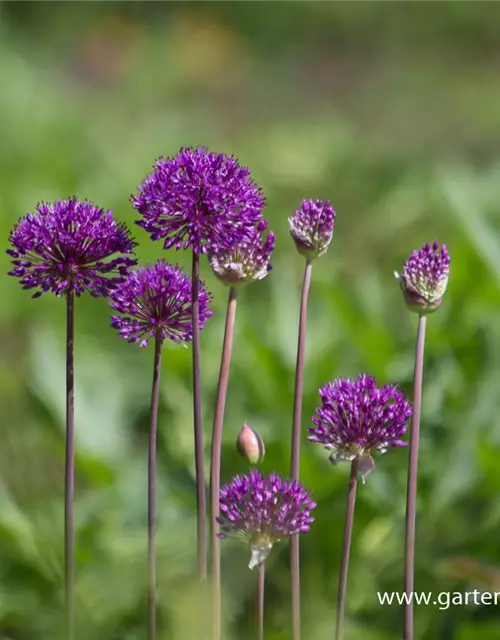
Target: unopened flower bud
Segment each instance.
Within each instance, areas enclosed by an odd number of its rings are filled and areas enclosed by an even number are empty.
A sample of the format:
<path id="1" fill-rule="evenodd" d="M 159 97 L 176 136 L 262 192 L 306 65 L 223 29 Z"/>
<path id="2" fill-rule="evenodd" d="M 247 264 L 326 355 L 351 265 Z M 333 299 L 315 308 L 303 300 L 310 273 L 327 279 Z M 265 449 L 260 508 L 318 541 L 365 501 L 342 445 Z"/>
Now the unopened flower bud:
<path id="1" fill-rule="evenodd" d="M 260 435 L 245 422 L 238 436 L 236 444 L 238 453 L 250 463 L 256 465 L 262 463 L 265 453 L 264 443 Z"/>
<path id="2" fill-rule="evenodd" d="M 406 304 L 409 309 L 420 314 L 425 314 L 436 310 L 440 306 L 447 287 L 449 275 L 450 256 L 445 245 L 439 246 L 439 242 L 435 241 L 432 246 L 428 243 L 418 251 L 414 251 L 404 264 L 402 273 L 395 272 L 395 276 L 403 292 Z"/>
<path id="3" fill-rule="evenodd" d="M 333 236 L 335 217 L 335 213 L 329 201 L 314 200 L 304 200 L 300 208 L 289 218 L 290 232 L 299 253 L 308 259 L 312 259 L 320 257 L 326 253 Z"/>

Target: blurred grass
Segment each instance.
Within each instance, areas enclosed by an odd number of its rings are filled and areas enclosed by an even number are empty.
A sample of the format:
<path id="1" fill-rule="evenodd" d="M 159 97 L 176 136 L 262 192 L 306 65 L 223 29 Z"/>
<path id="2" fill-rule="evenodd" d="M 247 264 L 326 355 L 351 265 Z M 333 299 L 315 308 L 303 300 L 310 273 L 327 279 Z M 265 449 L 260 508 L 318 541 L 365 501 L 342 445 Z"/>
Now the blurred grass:
<path id="1" fill-rule="evenodd" d="M 263 469 L 287 472 L 301 264 L 288 235 L 287 218 L 303 197 L 330 198 L 337 211 L 337 228 L 329 254 L 314 266 L 309 321 L 304 429 L 317 404 L 317 386 L 332 378 L 370 370 L 382 381 L 395 380 L 410 391 L 416 321 L 405 311 L 393 273 L 412 249 L 435 237 L 446 242 L 452 255 L 452 275 L 444 307 L 429 320 L 421 449 L 416 589 L 438 592 L 487 588 L 474 563 L 498 571 L 500 410 L 500 216 L 499 5 L 478 3 L 4 3 L 0 4 L 0 230 L 5 242 L 14 220 L 41 201 L 77 194 L 114 209 L 118 217 L 132 226 L 135 216 L 128 198 L 157 156 L 173 154 L 181 145 L 200 144 L 238 155 L 264 189 L 268 199 L 267 215 L 278 237 L 271 276 L 243 292 L 239 309 L 224 444 L 223 480 L 245 470 L 232 445 L 245 419 L 265 437 L 267 454 Z M 122 342 L 109 328 L 107 303 L 86 297 L 77 305 L 77 491 L 79 640 L 143 640 L 145 636 L 145 452 L 151 353 Z M 49 295 L 36 301 L 5 275 L 0 300 L 0 431 L 0 639 L 58 640 L 61 633 L 62 532 L 64 307 Z M 207 639 L 208 606 L 193 583 L 195 496 L 193 473 L 189 351 L 169 346 L 165 353 L 162 386 L 160 449 L 159 585 L 163 639 Z M 400 637 L 402 610 L 378 606 L 376 591 L 401 589 L 406 451 L 395 451 L 377 460 L 377 469 L 360 493 L 356 516 L 349 594 L 348 640 L 391 640 Z M 320 448 L 303 444 L 302 477 L 319 502 L 316 524 L 301 545 L 304 638 L 331 639 L 348 470 L 332 468 Z M 247 569 L 246 549 L 227 541 L 223 547 L 224 602 L 228 640 L 252 638 L 256 579 Z M 416 608 L 418 639 L 467 640 L 498 637 L 499 612 L 493 607 Z M 227 292 L 203 266 L 217 312 L 203 333 L 204 412 L 207 456 Z M 283 543 L 272 555 L 267 573 L 267 639 L 290 638 L 287 546 Z M 140 260 L 154 261 L 163 251 L 137 228 Z M 171 252 L 167 259 L 185 264 L 185 256 Z M 9 269 L 8 257 L 2 254 L 2 273 Z M 462 558 L 458 574 L 453 558 Z"/>

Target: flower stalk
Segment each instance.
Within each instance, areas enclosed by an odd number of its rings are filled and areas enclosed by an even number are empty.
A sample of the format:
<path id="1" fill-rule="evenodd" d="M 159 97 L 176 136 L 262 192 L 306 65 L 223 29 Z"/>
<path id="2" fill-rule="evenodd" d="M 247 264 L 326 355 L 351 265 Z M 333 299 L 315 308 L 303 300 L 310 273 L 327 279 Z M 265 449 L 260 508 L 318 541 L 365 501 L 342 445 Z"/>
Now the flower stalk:
<path id="1" fill-rule="evenodd" d="M 66 627 L 68 640 L 73 640 L 75 636 L 74 605 L 74 578 L 75 574 L 74 559 L 74 486 L 75 464 L 74 409 L 74 294 L 71 290 L 66 293 L 67 311 L 66 356 L 66 441 L 65 464 L 65 588 L 66 610 Z"/>
<path id="2" fill-rule="evenodd" d="M 259 565 L 258 572 L 258 640 L 264 640 L 264 613 L 265 591 L 265 562 L 263 562 Z"/>
<path id="3" fill-rule="evenodd" d="M 200 582 L 205 582 L 207 573 L 206 524 L 207 514 L 205 484 L 204 457 L 202 411 L 201 366 L 201 354 L 199 316 L 199 255 L 197 251 L 193 251 L 192 266 L 192 297 L 191 301 L 192 307 L 193 346 L 192 355 L 193 379 L 194 446 L 195 454 L 195 464 L 197 495 L 197 556 L 198 578 Z"/>
<path id="4" fill-rule="evenodd" d="M 212 591 L 213 640 L 221 640 L 221 579 L 219 527 L 216 519 L 219 513 L 219 502 L 220 480 L 222 437 L 224 415 L 227 393 L 234 333 L 237 299 L 237 291 L 235 287 L 231 287 L 229 292 L 221 361 L 214 414 L 211 453 L 210 488 L 211 516 L 211 547 Z"/>
<path id="5" fill-rule="evenodd" d="M 160 331 L 157 331 L 155 338 L 155 346 L 150 416 L 148 471 L 148 611 L 149 617 L 148 640 L 155 640 L 156 636 L 156 455 L 159 399 L 161 367 L 162 346 L 163 342 Z"/>
<path id="6" fill-rule="evenodd" d="M 329 201 L 313 200 L 303 200 L 300 206 L 289 219 L 290 233 L 299 254 L 306 258 L 301 297 L 296 367 L 295 377 L 293 416 L 291 446 L 291 476 L 294 481 L 299 481 L 300 461 L 300 444 L 304 371 L 306 340 L 307 308 L 312 271 L 313 260 L 319 258 L 327 252 L 333 236 L 336 215 Z M 291 580 L 292 636 L 292 640 L 300 640 L 300 560 L 299 539 L 297 535 L 292 535 L 290 545 Z"/>
<path id="7" fill-rule="evenodd" d="M 359 459 L 355 458 L 351 463 L 351 469 L 349 481 L 349 485 L 344 528 L 344 533 L 338 591 L 337 604 L 336 640 L 343 640 L 346 603 L 347 582 L 354 515 L 357 487 L 357 482 Z"/>
<path id="8" fill-rule="evenodd" d="M 298 481 L 300 468 L 300 447 L 304 369 L 306 342 L 307 307 L 312 271 L 312 259 L 306 259 L 302 289 L 300 311 L 295 383 L 292 432 L 291 455 L 291 478 Z M 299 536 L 294 534 L 291 538 L 291 586 L 292 608 L 292 640 L 300 640 L 300 563 Z"/>
<path id="9" fill-rule="evenodd" d="M 419 440 L 422 391 L 424 354 L 426 323 L 426 315 L 422 313 L 419 317 L 416 346 L 415 358 L 413 392 L 413 414 L 411 422 L 409 456 L 406 511 L 405 556 L 405 592 L 408 596 L 405 606 L 405 613 L 404 636 L 405 640 L 413 640 L 413 604 L 411 595 L 414 589 L 414 568 L 415 546 L 416 508 Z"/>
<path id="10" fill-rule="evenodd" d="M 435 241 L 431 244 L 427 243 L 418 251 L 414 250 L 404 263 L 401 272 L 395 272 L 395 276 L 402 291 L 407 308 L 419 316 L 414 366 L 413 397 L 414 404 L 411 424 L 406 507 L 405 554 L 405 594 L 407 598 L 405 605 L 404 634 L 405 640 L 414 640 L 414 621 L 412 597 L 414 586 L 414 571 L 418 458 L 424 355 L 426 323 L 426 315 L 434 312 L 441 306 L 448 284 L 451 260 L 446 246 Z"/>

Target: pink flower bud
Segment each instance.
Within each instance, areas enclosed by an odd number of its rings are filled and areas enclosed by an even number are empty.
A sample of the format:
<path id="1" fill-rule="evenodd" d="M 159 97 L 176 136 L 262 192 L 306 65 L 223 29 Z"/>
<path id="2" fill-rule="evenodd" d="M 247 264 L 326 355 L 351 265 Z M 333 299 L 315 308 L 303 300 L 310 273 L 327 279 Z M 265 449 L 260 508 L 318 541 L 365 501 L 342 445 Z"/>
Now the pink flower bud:
<path id="1" fill-rule="evenodd" d="M 238 436 L 236 443 L 236 447 L 239 454 L 251 464 L 259 464 L 263 461 L 265 453 L 264 443 L 260 435 L 245 422 Z"/>

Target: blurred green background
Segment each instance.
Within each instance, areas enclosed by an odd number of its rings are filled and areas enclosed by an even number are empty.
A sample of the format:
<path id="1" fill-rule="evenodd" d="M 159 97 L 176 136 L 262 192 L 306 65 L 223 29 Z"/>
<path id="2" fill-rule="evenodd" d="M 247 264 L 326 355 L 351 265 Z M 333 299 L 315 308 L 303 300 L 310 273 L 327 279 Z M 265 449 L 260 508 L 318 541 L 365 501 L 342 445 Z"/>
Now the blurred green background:
<path id="1" fill-rule="evenodd" d="M 181 145 L 201 145 L 237 155 L 268 195 L 267 216 L 278 237 L 270 276 L 245 290 L 240 297 L 224 442 L 222 479 L 247 470 L 233 446 L 244 419 L 263 435 L 268 453 L 262 469 L 288 473 L 298 306 L 303 265 L 288 234 L 287 218 L 305 197 L 329 198 L 337 211 L 337 226 L 329 254 L 314 266 L 310 304 L 303 435 L 317 404 L 317 386 L 335 377 L 371 370 L 381 382 L 395 381 L 411 392 L 416 319 L 406 311 L 393 274 L 411 250 L 434 238 L 446 242 L 452 256 L 452 273 L 444 305 L 428 322 L 418 505 L 416 589 L 430 591 L 500 590 L 500 82 L 500 5 L 496 3 L 162 2 L 2 2 L 0 12 L 0 226 L 5 248 L 12 223 L 39 202 L 75 195 L 96 201 L 133 227 L 135 215 L 128 198 L 159 155 L 172 155 Z M 107 303 L 87 296 L 78 300 L 76 337 L 77 505 L 77 592 L 79 640 L 145 640 L 146 584 L 146 450 L 152 352 L 124 342 L 110 329 Z M 0 640 L 55 640 L 61 638 L 64 414 L 64 304 L 48 294 L 35 301 L 5 274 L 1 280 L 0 327 Z M 159 586 L 161 640 L 209 639 L 208 598 L 201 598 L 195 583 L 195 502 L 189 350 L 167 346 L 164 354 L 159 454 Z M 403 609 L 379 606 L 376 591 L 401 590 L 407 450 L 398 449 L 377 460 L 377 469 L 359 491 L 349 584 L 347 640 L 394 640 L 401 637 Z M 322 449 L 303 440 L 302 478 L 319 503 L 312 531 L 302 539 L 303 640 L 332 639 L 348 466 L 332 467 Z M 248 552 L 242 545 L 223 542 L 224 611 L 228 640 L 255 638 L 256 574 L 247 570 Z M 499 607 L 457 606 L 446 609 L 416 606 L 416 638 L 434 640 L 499 639 Z M 203 333 L 204 410 L 207 459 L 227 292 L 202 265 L 217 312 Z M 267 640 L 290 639 L 288 548 L 283 542 L 267 562 Z M 139 259 L 153 262 L 163 251 L 136 226 Z M 186 256 L 170 251 L 166 259 L 186 264 Z M 8 257 L 2 254 L 2 274 L 9 270 Z"/>

